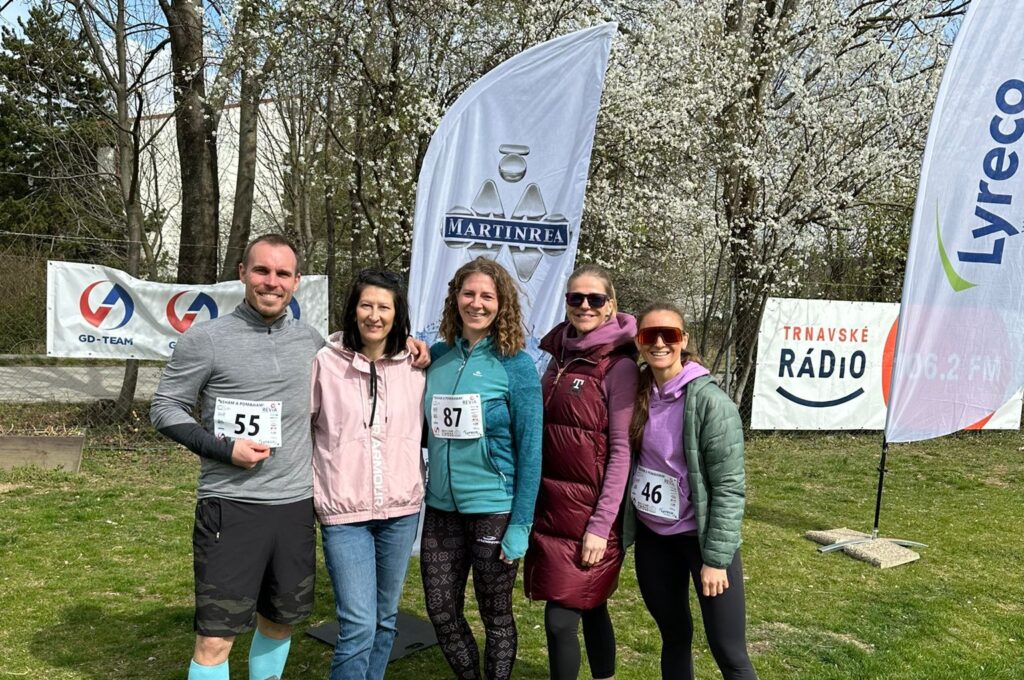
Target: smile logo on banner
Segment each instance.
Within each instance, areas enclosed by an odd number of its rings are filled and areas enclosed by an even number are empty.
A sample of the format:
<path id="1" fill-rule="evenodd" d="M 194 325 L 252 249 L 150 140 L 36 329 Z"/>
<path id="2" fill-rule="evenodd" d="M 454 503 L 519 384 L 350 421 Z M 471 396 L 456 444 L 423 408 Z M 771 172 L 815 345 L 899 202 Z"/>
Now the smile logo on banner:
<path id="1" fill-rule="evenodd" d="M 135 304 L 128 292 L 120 285 L 107 280 L 99 280 L 86 287 L 80 296 L 79 305 L 80 312 L 85 321 L 97 329 L 106 330 L 113 330 L 125 326 L 131 319 L 134 313 Z M 120 305 L 124 311 L 117 324 L 113 325 L 107 320 L 111 310 Z M 97 297 L 106 289 L 106 285 L 111 286 L 97 306 L 93 307 L 91 301 L 94 291 L 98 290 Z M 113 318 L 117 318 L 116 314 Z"/>
<path id="2" fill-rule="evenodd" d="M 455 205 L 445 214 L 442 235 L 446 245 L 452 248 L 468 248 L 473 257 L 481 255 L 494 258 L 507 247 L 520 281 L 529 281 L 545 255 L 556 255 L 564 252 L 570 242 L 569 221 L 563 214 L 549 212 L 538 184 L 528 183 L 510 215 L 504 208 L 497 182 L 488 178 L 482 184 L 470 206 Z M 512 185 L 524 180 L 527 170 L 526 156 L 531 152 L 528 146 L 513 144 L 501 144 L 498 150 L 502 155 L 498 165 L 498 172 L 503 184 Z"/>
<path id="3" fill-rule="evenodd" d="M 180 333 L 183 333 L 190 328 L 196 319 L 199 312 L 205 309 L 211 320 L 218 317 L 218 308 L 214 300 L 205 293 L 199 293 L 193 300 L 183 315 L 179 317 L 176 310 L 178 302 L 182 297 L 187 295 L 192 291 L 184 291 L 176 294 L 170 298 L 166 307 L 166 317 L 171 327 Z"/>
<path id="4" fill-rule="evenodd" d="M 849 343 L 867 343 L 867 328 L 825 327 L 788 325 L 783 327 L 786 342 L 791 344 L 780 350 L 778 378 L 794 389 L 811 387 L 815 381 L 823 381 L 831 386 L 840 380 L 848 385 L 850 381 L 862 381 L 866 374 L 867 354 L 861 349 L 843 349 Z M 856 387 L 845 394 L 813 399 L 796 394 L 785 386 L 779 385 L 775 391 L 790 402 L 809 408 L 829 408 L 843 405 L 865 394 L 864 387 Z"/>

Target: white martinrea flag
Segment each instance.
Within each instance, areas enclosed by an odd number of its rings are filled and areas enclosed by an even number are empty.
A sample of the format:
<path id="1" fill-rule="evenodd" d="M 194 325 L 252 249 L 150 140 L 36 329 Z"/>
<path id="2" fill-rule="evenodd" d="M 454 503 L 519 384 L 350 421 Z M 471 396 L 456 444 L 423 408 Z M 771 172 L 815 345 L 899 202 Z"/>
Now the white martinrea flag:
<path id="1" fill-rule="evenodd" d="M 974 0 L 965 18 L 948 62 L 934 112 L 924 158 L 909 249 L 886 429 L 888 442 L 906 442 L 941 436 L 986 420 L 1024 384 L 1024 236 L 1020 233 L 1024 222 L 1024 50 L 1020 38 L 1024 31 L 1024 12 L 1016 0 Z"/>
<path id="2" fill-rule="evenodd" d="M 612 22 L 542 43 L 500 64 L 468 88 L 443 117 L 431 140 L 418 180 L 409 297 L 414 335 L 431 343 L 436 339 L 449 280 L 461 265 L 480 255 L 496 259 L 519 281 L 529 350 L 537 359 L 539 339 L 564 316 L 563 289 L 575 259 L 594 133 L 611 42 L 617 27 Z"/>

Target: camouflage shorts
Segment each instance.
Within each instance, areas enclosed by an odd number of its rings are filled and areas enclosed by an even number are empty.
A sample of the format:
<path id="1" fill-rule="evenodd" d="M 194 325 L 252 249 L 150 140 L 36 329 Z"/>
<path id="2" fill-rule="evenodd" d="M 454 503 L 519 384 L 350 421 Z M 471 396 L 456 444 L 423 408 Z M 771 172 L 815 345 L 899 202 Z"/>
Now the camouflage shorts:
<path id="1" fill-rule="evenodd" d="M 196 608 L 193 628 L 198 634 L 213 637 L 233 637 L 254 628 L 256 612 L 275 623 L 292 625 L 308 617 L 313 607 L 315 568 L 315 539 L 313 506 L 310 499 L 283 505 L 254 504 L 219 498 L 204 498 L 197 501 L 193 539 Z"/>

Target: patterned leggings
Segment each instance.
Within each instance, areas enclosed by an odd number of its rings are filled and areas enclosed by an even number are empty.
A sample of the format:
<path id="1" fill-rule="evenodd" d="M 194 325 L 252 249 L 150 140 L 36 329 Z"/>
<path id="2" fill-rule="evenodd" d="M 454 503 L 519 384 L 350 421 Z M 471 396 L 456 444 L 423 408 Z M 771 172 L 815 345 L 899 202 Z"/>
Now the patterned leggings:
<path id="1" fill-rule="evenodd" d="M 421 543 L 421 572 L 428 614 L 446 659 L 459 680 L 480 680 L 479 654 L 473 634 L 464 616 L 465 593 L 469 571 L 472 566 L 474 590 L 486 636 L 484 656 L 484 677 L 488 680 L 504 680 L 511 677 L 517 649 L 517 633 L 512 611 L 512 592 L 518 568 L 518 560 L 508 565 L 500 559 L 500 544 L 508 522 L 508 514 L 467 515 L 437 510 L 427 506 Z"/>

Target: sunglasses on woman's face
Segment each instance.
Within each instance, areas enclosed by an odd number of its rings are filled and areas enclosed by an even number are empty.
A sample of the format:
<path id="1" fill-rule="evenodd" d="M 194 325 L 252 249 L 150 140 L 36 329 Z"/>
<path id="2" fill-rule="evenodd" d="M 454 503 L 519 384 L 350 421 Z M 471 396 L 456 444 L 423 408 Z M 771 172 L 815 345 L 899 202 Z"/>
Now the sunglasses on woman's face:
<path id="1" fill-rule="evenodd" d="M 639 330 L 637 336 L 638 343 L 642 345 L 655 345 L 658 337 L 661 337 L 664 343 L 668 345 L 681 343 L 685 334 L 681 329 L 673 327 L 667 327 L 654 326 L 645 328 Z"/>
<path id="2" fill-rule="evenodd" d="M 608 302 L 609 296 L 605 294 L 595 293 L 590 293 L 570 292 L 565 295 L 566 304 L 571 307 L 581 307 L 585 299 L 591 309 L 600 309 Z"/>

